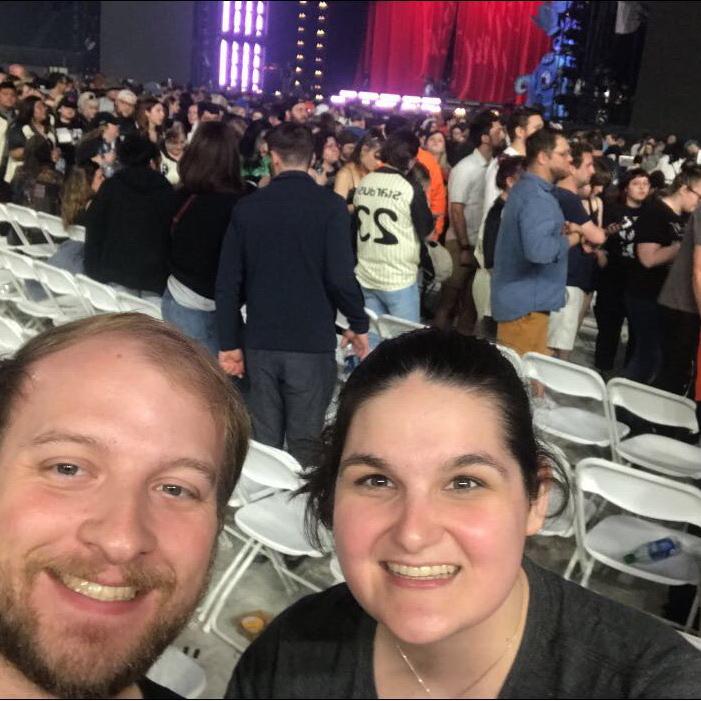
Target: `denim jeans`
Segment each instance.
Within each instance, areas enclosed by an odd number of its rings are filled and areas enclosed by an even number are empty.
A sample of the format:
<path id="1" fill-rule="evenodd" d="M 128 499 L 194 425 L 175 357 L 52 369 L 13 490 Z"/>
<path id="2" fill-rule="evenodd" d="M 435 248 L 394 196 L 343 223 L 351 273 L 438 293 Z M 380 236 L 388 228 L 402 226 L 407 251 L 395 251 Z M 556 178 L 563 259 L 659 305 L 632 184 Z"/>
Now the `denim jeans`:
<path id="1" fill-rule="evenodd" d="M 219 350 L 218 334 L 216 322 L 216 312 L 196 310 L 187 308 L 177 303 L 168 289 L 166 289 L 162 298 L 161 308 L 163 319 L 180 329 L 185 335 L 201 343 L 217 358 Z"/>
<path id="2" fill-rule="evenodd" d="M 278 448 L 285 447 L 305 467 L 319 464 L 321 445 L 321 436 L 325 415 L 334 391 L 337 369 L 334 353 L 309 353 L 251 349 L 245 349 L 246 374 L 249 384 L 249 390 L 245 395 L 247 405 L 251 414 L 254 438 L 262 443 Z"/>
<path id="3" fill-rule="evenodd" d="M 420 296 L 417 282 L 407 287 L 392 291 L 384 291 L 361 287 L 365 300 L 365 306 L 379 316 L 387 314 L 414 322 L 420 322 Z M 377 347 L 381 339 L 375 334 L 370 333 L 369 338 L 371 348 Z"/>

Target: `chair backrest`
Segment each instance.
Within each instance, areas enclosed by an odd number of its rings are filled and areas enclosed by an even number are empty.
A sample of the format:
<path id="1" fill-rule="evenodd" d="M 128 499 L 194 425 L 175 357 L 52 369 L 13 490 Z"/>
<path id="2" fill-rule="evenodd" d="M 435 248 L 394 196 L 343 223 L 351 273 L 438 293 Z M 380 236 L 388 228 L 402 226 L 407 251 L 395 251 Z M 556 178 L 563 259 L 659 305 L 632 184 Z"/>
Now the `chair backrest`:
<path id="1" fill-rule="evenodd" d="M 73 240 L 83 243 L 85 242 L 85 237 L 86 231 L 84 226 L 75 225 L 71 225 L 65 229 L 67 235 Z"/>
<path id="2" fill-rule="evenodd" d="M 63 269 L 52 266 L 42 261 L 35 261 L 35 268 L 38 280 L 55 296 L 68 295 L 76 299 L 80 306 L 89 314 L 93 313 L 93 309 L 88 299 L 84 296 L 79 288 L 74 275 Z"/>
<path id="3" fill-rule="evenodd" d="M 6 207 L 9 214 L 18 225 L 23 228 L 33 228 L 40 229 L 41 227 L 37 214 L 35 211 L 29 208 L 10 203 L 6 203 Z"/>
<path id="4" fill-rule="evenodd" d="M 494 344 L 500 352 L 509 360 L 516 370 L 520 377 L 524 378 L 524 369 L 521 357 L 516 351 L 509 347 L 498 343 Z"/>
<path id="5" fill-rule="evenodd" d="M 649 422 L 660 425 L 685 428 L 694 434 L 699 430 L 695 403 L 690 399 L 623 378 L 613 378 L 607 384 L 609 400 L 613 405 L 624 409 Z"/>
<path id="6" fill-rule="evenodd" d="M 70 236 L 64 227 L 61 218 L 42 212 L 38 212 L 37 215 L 39 222 L 49 241 L 55 238 L 64 240 Z"/>
<path id="7" fill-rule="evenodd" d="M 378 324 L 381 336 L 385 339 L 394 338 L 407 332 L 419 329 L 426 328 L 426 325 L 386 314 L 382 314 L 378 319 Z"/>
<path id="8" fill-rule="evenodd" d="M 156 304 L 126 292 L 121 291 L 117 291 L 117 295 L 121 310 L 125 312 L 138 312 L 146 314 L 162 321 L 162 315 L 160 307 Z"/>
<path id="9" fill-rule="evenodd" d="M 688 523 L 701 526 L 701 490 L 685 483 L 599 458 L 585 458 L 577 464 L 575 471 L 578 504 L 577 513 L 578 520 L 582 518 L 583 510 L 583 494 L 588 493 L 597 494 L 621 509 L 644 517 L 658 520 L 682 523 Z M 584 523 L 580 522 L 581 533 L 584 533 Z"/>
<path id="10" fill-rule="evenodd" d="M 379 317 L 374 311 L 366 307 L 365 306 L 364 310 L 369 319 L 369 323 L 370 331 L 377 334 L 378 336 L 382 336 L 378 321 Z M 339 310 L 337 313 L 335 324 L 346 331 L 349 327 L 349 323 L 346 317 Z"/>
<path id="11" fill-rule="evenodd" d="M 12 218 L 8 211 L 6 206 L 4 203 L 0 203 L 0 222 L 11 222 Z"/>
<path id="12" fill-rule="evenodd" d="M 0 317 L 0 352 L 13 352 L 24 344 L 25 340 L 22 332 L 22 328 L 16 321 L 4 317 Z"/>
<path id="13" fill-rule="evenodd" d="M 34 267 L 34 260 L 27 256 L 16 252 L 3 249 L 0 253 L 4 261 L 5 265 L 13 274 L 17 279 L 24 280 L 38 280 L 37 274 Z"/>
<path id="14" fill-rule="evenodd" d="M 89 301 L 92 306 L 99 311 L 108 312 L 120 312 L 122 309 L 115 289 L 109 286 L 92 279 L 83 274 L 76 274 L 75 279 L 80 291 Z"/>
<path id="15" fill-rule="evenodd" d="M 267 446 L 251 439 L 249 449 L 242 470 L 242 475 L 258 484 L 280 490 L 295 490 L 301 486 L 299 474 L 302 470 L 300 464 L 286 451 Z"/>
<path id="16" fill-rule="evenodd" d="M 523 355 L 522 360 L 525 376 L 540 383 L 557 392 L 567 395 L 588 398 L 602 402 L 606 402 L 607 396 L 606 386 L 598 373 L 585 367 L 576 364 L 537 353 L 530 352 Z"/>

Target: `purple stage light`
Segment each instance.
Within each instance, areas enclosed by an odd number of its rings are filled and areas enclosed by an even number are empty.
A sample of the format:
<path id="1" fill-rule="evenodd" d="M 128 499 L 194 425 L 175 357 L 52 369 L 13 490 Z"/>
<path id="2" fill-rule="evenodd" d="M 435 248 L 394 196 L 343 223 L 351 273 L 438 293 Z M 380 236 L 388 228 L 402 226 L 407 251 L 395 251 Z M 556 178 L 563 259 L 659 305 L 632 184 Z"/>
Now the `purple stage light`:
<path id="1" fill-rule="evenodd" d="M 238 0 L 234 2 L 226 1 L 221 3 L 221 29 L 218 69 L 219 86 L 237 88 L 244 92 L 261 92 L 261 78 L 263 71 L 265 48 L 265 37 L 267 30 L 267 15 L 269 3 L 263 0 Z"/>

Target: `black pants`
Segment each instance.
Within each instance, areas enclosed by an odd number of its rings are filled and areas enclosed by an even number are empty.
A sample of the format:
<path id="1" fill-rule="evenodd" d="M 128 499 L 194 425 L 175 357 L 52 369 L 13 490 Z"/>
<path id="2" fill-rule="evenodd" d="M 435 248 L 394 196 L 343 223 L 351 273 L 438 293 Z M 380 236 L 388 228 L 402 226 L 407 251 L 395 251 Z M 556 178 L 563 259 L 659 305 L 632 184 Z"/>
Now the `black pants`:
<path id="1" fill-rule="evenodd" d="M 627 313 L 624 296 L 625 290 L 625 271 L 616 268 L 609 271 L 605 269 L 601 271 L 597 290 L 596 303 L 594 307 L 594 313 L 597 323 L 598 331 L 595 348 L 595 367 L 601 371 L 613 371 L 618 350 L 623 322 L 627 317 Z M 633 330 L 629 323 L 625 362 L 628 362 L 634 343 Z"/>
<path id="2" fill-rule="evenodd" d="M 331 400 L 336 380 L 336 361 L 333 353 L 305 353 L 249 349 L 245 351 L 246 373 L 249 384 L 246 399 L 252 418 L 254 439 L 276 448 L 283 448 L 286 440 L 288 450 L 304 467 L 318 464 L 321 444 L 320 436 L 324 423 L 325 414 Z"/>
<path id="3" fill-rule="evenodd" d="M 626 293 L 625 299 L 629 325 L 635 336 L 635 345 L 632 353 L 623 371 L 622 376 L 635 381 L 651 385 L 660 370 L 662 360 L 660 315 L 660 307 L 655 298 L 645 298 Z"/>
<path id="4" fill-rule="evenodd" d="M 694 369 L 699 341 L 700 319 L 698 314 L 675 310 L 661 305 L 661 341 L 663 360 L 660 371 L 654 384 L 659 388 L 677 394 L 685 395 L 693 384 L 695 377 Z"/>

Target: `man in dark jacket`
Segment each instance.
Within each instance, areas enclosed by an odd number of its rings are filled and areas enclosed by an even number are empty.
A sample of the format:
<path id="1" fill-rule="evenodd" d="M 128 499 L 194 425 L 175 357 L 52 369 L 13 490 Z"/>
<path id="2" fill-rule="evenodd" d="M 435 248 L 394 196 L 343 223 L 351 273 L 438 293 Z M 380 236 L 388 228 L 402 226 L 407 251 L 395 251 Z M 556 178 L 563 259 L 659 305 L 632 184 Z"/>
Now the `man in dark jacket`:
<path id="1" fill-rule="evenodd" d="M 353 273 L 353 255 L 348 235 L 350 223 L 346 205 L 338 195 L 317 185 L 307 173 L 313 150 L 312 134 L 303 124 L 283 123 L 267 136 L 275 176 L 269 185 L 237 203 L 221 251 L 216 293 L 216 307 L 220 346 L 219 362 L 227 373 L 240 377 L 246 374 L 250 383 L 249 402 L 255 439 L 280 449 L 286 442 L 289 452 L 305 466 L 316 463 L 325 413 L 332 396 L 336 377 L 334 322 L 338 308 L 348 319 L 350 328 L 345 333 L 345 343 L 350 343 L 360 359 L 368 353 L 368 320 L 364 310 L 364 298 Z M 245 336 L 240 311 L 244 303 L 247 309 Z"/>
<path id="2" fill-rule="evenodd" d="M 124 167 L 102 185 L 86 214 L 85 269 L 89 276 L 101 282 L 119 285 L 142 297 L 160 297 L 164 290 L 168 273 L 168 239 L 175 206 L 174 190 L 157 168 L 158 149 L 147 138 L 133 134 L 118 145 L 118 159 Z"/>

